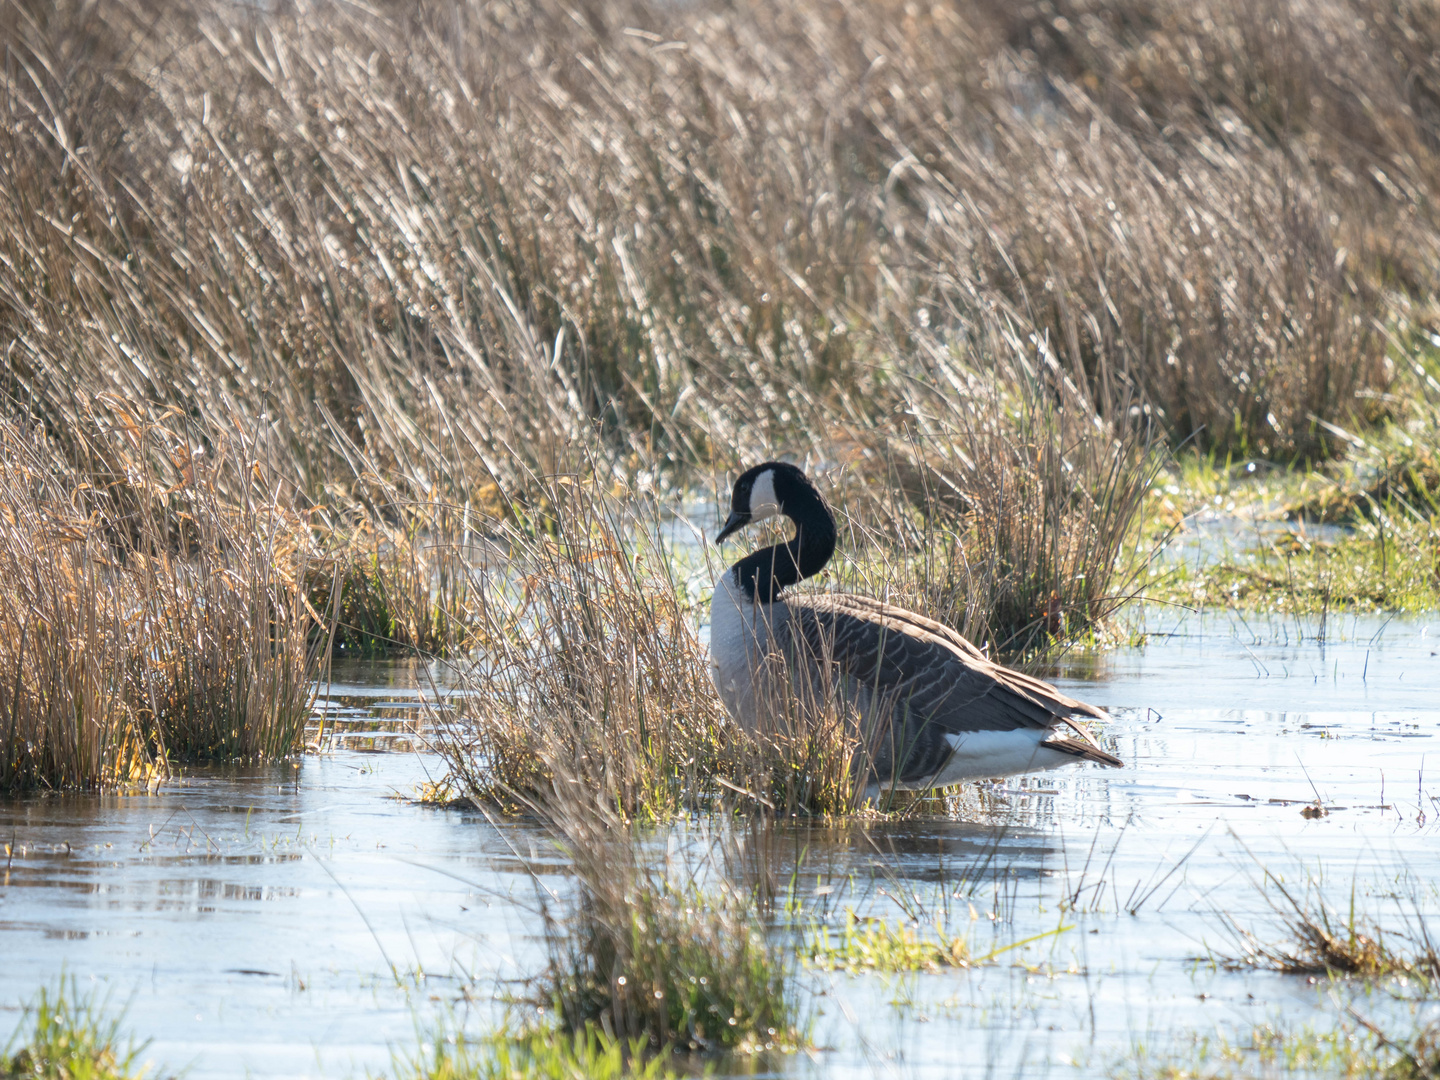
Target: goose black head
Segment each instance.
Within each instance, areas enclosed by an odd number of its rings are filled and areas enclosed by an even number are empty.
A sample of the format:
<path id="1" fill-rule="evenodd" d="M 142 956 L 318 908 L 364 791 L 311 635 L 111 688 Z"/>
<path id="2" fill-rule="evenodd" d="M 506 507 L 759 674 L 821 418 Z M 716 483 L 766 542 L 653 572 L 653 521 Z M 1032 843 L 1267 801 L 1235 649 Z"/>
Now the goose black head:
<path id="1" fill-rule="evenodd" d="M 813 485 L 800 469 L 787 463 L 771 461 L 754 466 L 742 474 L 734 484 L 730 513 L 715 542 L 720 543 L 740 529 L 775 515 L 787 513 L 787 505 L 792 509 L 808 495 L 818 500 L 818 494 Z"/>

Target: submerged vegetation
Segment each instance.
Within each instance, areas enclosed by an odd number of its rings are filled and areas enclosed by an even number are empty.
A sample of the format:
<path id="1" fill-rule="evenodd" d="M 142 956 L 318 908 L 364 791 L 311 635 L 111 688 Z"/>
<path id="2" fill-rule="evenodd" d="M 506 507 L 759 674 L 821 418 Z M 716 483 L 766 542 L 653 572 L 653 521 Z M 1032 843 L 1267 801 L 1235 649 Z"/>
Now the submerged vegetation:
<path id="1" fill-rule="evenodd" d="M 1346 1080 L 1426 1080 L 1440 1074 L 1440 1054 L 1436 1050 L 1440 1030 L 1431 1024 L 1404 1035 L 1387 1032 L 1351 1008 L 1345 1021 L 1328 1027 L 1287 1027 L 1271 1024 L 1258 1025 L 1247 1031 L 1200 1036 L 1181 1046 L 1135 1045 L 1125 1059 L 1108 1071 L 1115 1080 L 1264 1080 L 1269 1077 L 1298 1075 Z"/>
<path id="2" fill-rule="evenodd" d="M 1199 552 L 1192 563 L 1184 554 L 1154 561 L 1140 591 L 1149 598 L 1193 608 L 1220 607 L 1251 611 L 1311 614 L 1342 612 L 1427 612 L 1440 607 L 1440 553 L 1435 525 L 1391 519 L 1383 524 L 1359 523 L 1352 529 L 1326 533 L 1304 524 L 1237 522 L 1232 535 L 1222 534 L 1211 552 Z"/>
<path id="3" fill-rule="evenodd" d="M 1277 941 L 1265 941 L 1226 912 L 1219 918 L 1233 945 L 1227 950 L 1212 950 L 1212 959 L 1229 971 L 1267 971 L 1286 976 L 1304 976 L 1321 991 L 1319 1015 L 1313 1025 L 1291 1025 L 1275 1022 L 1178 1038 L 1171 1034 L 1138 1043 L 1109 1070 L 1111 1077 L 1164 1080 L 1236 1080 L 1294 1074 L 1341 1079 L 1367 1077 L 1410 1080 L 1436 1076 L 1440 1066 L 1436 1024 L 1430 1011 L 1440 973 L 1440 957 L 1428 927 L 1422 899 L 1413 892 L 1406 900 L 1394 895 L 1399 927 L 1382 927 L 1372 912 L 1366 911 L 1353 883 L 1346 907 L 1339 909 L 1328 902 L 1319 879 L 1306 875 L 1303 889 L 1266 870 L 1259 886 L 1282 928 Z"/>
<path id="4" fill-rule="evenodd" d="M 1391 1049 L 1379 1036 L 1353 1027 L 1287 1030 L 1260 1024 L 1249 1031 L 1200 1037 L 1184 1045 L 1154 1047 L 1142 1044 L 1134 1046 L 1126 1060 L 1109 1071 L 1114 1080 L 1246 1080 L 1298 1074 L 1342 1080 L 1381 1077 L 1407 1077 L 1405 1049 Z"/>
<path id="5" fill-rule="evenodd" d="M 880 919 L 860 920 L 853 911 L 846 911 L 843 925 L 833 937 L 828 927 L 819 924 L 811 930 L 801 948 L 801 957 L 810 965 L 822 970 L 896 972 L 926 970 L 933 971 L 946 967 L 966 968 L 973 962 L 968 940 L 958 936 L 949 936 L 937 925 L 932 934 L 898 920 L 893 924 Z"/>
<path id="6" fill-rule="evenodd" d="M 622 1080 L 668 1080 L 692 1074 L 679 1070 L 663 1056 L 647 1055 L 643 1039 L 626 1044 L 593 1027 L 569 1037 L 541 1027 L 521 1033 L 498 1033 L 471 1039 L 462 1033 L 440 1029 L 414 1054 L 397 1054 L 392 1069 L 394 1080 Z"/>
<path id="7" fill-rule="evenodd" d="M 1416 352 L 1413 367 L 1398 374 L 1390 396 L 1396 414 L 1391 420 L 1362 429 L 1364 435 L 1334 427 L 1345 452 L 1328 461 L 1284 467 L 1251 458 L 1231 458 L 1191 451 L 1181 453 L 1150 493 L 1150 534 L 1173 542 L 1173 550 L 1151 560 L 1144 584 L 1145 595 L 1190 606 L 1214 606 L 1293 613 L 1353 611 L 1424 612 L 1440 605 L 1440 387 L 1432 373 L 1440 369 L 1440 344 L 1429 342 Z"/>

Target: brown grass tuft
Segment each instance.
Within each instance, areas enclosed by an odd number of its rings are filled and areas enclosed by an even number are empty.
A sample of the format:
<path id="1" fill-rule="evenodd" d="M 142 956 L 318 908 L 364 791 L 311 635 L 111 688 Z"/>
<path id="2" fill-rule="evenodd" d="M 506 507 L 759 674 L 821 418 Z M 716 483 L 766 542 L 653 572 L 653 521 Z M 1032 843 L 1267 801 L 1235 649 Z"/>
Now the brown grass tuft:
<path id="1" fill-rule="evenodd" d="M 1328 904 L 1311 883 L 1303 896 L 1266 872 L 1267 898 L 1285 926 L 1289 941 L 1268 945 L 1227 917 L 1226 922 L 1239 945 L 1239 955 L 1222 957 L 1223 965 L 1233 968 L 1263 968 L 1289 974 L 1353 975 L 1363 977 L 1414 976 L 1428 983 L 1440 978 L 1440 954 L 1424 920 L 1418 913 L 1406 918 L 1403 931 L 1387 931 L 1357 912 L 1353 894 L 1347 912 L 1338 912 Z"/>
<path id="2" fill-rule="evenodd" d="M 505 526 L 486 545 L 493 557 L 476 574 L 472 620 L 481 648 L 478 659 L 463 671 L 462 691 L 452 703 L 458 714 L 443 722 L 440 744 L 456 776 L 473 796 L 513 805 L 551 797 L 553 784 L 572 784 L 619 816 L 669 816 L 682 808 L 714 770 L 729 737 L 728 721 L 709 681 L 708 662 L 685 591 L 655 532 L 654 509 L 606 494 L 591 476 L 568 474 L 534 482 L 546 495 L 546 514 Z"/>
<path id="3" fill-rule="evenodd" d="M 132 423 L 121 429 L 90 428 L 81 465 L 66 460 L 35 425 L 0 419 L 0 728 L 6 738 L 0 760 L 0 789 L 103 787 L 163 777 L 174 760 L 270 759 L 299 749 L 324 637 L 316 634 L 301 582 L 304 558 L 294 546 L 299 524 L 259 487 L 241 506 L 220 501 L 208 480 L 208 463 L 180 430 L 124 413 Z M 247 448 L 237 439 L 230 450 L 241 454 Z"/>

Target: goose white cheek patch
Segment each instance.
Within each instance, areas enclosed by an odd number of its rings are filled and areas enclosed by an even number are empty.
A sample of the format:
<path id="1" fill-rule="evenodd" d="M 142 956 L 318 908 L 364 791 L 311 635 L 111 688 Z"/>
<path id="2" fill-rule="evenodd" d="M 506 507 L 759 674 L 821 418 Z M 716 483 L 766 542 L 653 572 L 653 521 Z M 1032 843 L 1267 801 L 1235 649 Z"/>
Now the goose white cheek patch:
<path id="1" fill-rule="evenodd" d="M 751 490 L 749 504 L 751 522 L 758 522 L 781 512 L 774 490 L 774 471 L 768 469 L 756 477 Z"/>

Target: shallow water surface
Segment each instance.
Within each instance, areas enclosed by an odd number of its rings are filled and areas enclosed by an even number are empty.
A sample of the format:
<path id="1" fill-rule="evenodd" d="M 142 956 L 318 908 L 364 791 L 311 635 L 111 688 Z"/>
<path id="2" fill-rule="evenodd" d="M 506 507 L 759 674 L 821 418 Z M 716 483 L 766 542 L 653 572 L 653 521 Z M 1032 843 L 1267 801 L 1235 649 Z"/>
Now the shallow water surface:
<path id="1" fill-rule="evenodd" d="M 1162 1042 L 1179 1032 L 1244 1031 L 1257 1021 L 1330 1022 L 1335 1010 L 1304 977 L 1227 972 L 1195 958 L 1239 948 L 1226 919 L 1268 941 L 1281 938 L 1277 916 L 1256 885 L 1268 869 L 1300 890 L 1314 876 L 1342 911 L 1351 897 L 1383 923 L 1437 908 L 1440 849 L 1440 620 L 1329 619 L 1322 642 L 1317 621 L 1213 619 L 1149 610 L 1145 646 L 1068 656 L 1049 673 L 1066 691 L 1109 708 L 1116 718 L 1105 733 L 1127 769 L 1080 768 L 969 789 L 952 803 L 956 817 L 837 827 L 794 825 L 778 830 L 774 874 L 785 882 L 794 868 L 806 919 L 834 916 L 846 907 L 890 919 L 917 903 L 982 953 L 1048 933 L 978 969 L 888 978 L 802 971 L 800 984 L 819 1051 L 762 1064 L 784 1075 L 901 1076 L 1104 1074 L 1137 1041 Z M 149 795 L 0 800 L 0 833 L 13 851 L 0 870 L 0 1040 L 34 991 L 64 971 L 128 1007 L 125 1028 L 153 1041 L 146 1056 L 195 1076 L 359 1076 L 384 1070 L 392 1047 L 414 1048 L 417 1029 L 448 1009 L 480 1028 L 502 1013 L 497 1000 L 541 960 L 532 870 L 563 889 L 560 861 L 548 839 L 528 826 L 417 806 L 408 797 L 442 771 L 419 735 L 417 699 L 447 689 L 435 674 L 401 664 L 342 668 L 326 691 L 328 753 L 273 768 L 193 772 Z"/>

